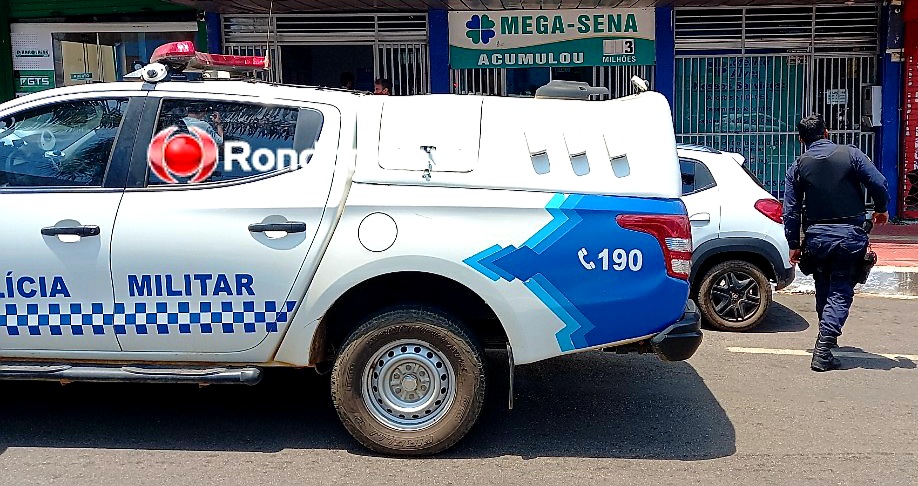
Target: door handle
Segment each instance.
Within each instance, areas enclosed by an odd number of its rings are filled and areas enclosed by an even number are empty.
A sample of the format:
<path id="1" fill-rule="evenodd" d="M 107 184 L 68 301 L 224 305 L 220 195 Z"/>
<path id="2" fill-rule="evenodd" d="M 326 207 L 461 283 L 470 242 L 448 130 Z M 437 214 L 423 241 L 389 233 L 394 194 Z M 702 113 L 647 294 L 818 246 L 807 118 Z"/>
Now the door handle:
<path id="1" fill-rule="evenodd" d="M 706 212 L 697 213 L 690 216 L 690 222 L 710 222 L 711 218 L 710 214 Z"/>
<path id="2" fill-rule="evenodd" d="M 253 232 L 275 232 L 298 233 L 306 232 L 307 227 L 306 223 L 291 221 L 292 222 L 278 223 L 260 223 L 250 224 L 248 227 L 248 231 Z"/>
<path id="3" fill-rule="evenodd" d="M 84 226 L 62 227 L 45 227 L 41 229 L 41 235 L 46 236 L 74 235 L 76 236 L 83 237 L 100 236 L 100 230 L 99 226 L 93 225 L 82 225 Z"/>

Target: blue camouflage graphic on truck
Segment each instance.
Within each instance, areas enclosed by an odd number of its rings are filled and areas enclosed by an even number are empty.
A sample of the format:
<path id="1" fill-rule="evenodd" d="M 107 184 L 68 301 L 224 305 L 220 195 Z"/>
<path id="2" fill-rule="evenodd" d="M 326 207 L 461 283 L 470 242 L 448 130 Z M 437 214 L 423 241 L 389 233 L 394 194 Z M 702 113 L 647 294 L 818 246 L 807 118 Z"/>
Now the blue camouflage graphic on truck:
<path id="1" fill-rule="evenodd" d="M 654 235 L 622 228 L 615 220 L 618 215 L 684 214 L 684 205 L 677 199 L 656 199 L 613 196 L 556 194 L 545 207 L 553 219 L 518 247 L 494 245 L 466 259 L 465 263 L 494 281 L 518 279 L 565 324 L 555 336 L 562 351 L 571 351 L 646 336 L 660 332 L 682 315 L 689 290 L 688 282 L 668 276 L 662 248 Z"/>

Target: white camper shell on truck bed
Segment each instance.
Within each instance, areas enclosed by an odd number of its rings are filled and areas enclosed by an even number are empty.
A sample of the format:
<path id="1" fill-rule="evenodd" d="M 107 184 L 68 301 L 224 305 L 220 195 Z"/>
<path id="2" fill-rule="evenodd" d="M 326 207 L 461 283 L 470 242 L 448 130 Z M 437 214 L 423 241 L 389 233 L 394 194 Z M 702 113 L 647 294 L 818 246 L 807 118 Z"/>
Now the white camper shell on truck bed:
<path id="1" fill-rule="evenodd" d="M 0 286 L 0 378 L 87 381 L 256 383 L 264 369 L 274 367 L 330 367 L 333 401 L 346 428 L 365 446 L 384 453 L 429 455 L 454 445 L 478 419 L 488 378 L 482 349 L 501 348 L 516 365 L 592 349 L 652 351 L 668 360 L 688 359 L 702 341 L 694 304 L 688 300 L 691 245 L 667 100 L 654 92 L 604 102 L 442 95 L 379 97 L 335 90 L 234 81 L 171 82 L 164 75 L 155 82 L 94 84 L 46 91 L 0 104 L 0 221 L 8 231 L 0 241 L 5 279 Z"/>

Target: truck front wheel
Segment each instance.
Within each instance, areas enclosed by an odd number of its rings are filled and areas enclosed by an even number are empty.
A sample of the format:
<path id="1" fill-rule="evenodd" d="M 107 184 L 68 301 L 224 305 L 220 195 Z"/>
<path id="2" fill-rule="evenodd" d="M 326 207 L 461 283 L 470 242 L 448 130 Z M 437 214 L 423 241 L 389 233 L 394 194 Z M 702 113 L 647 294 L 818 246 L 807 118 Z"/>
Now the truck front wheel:
<path id="1" fill-rule="evenodd" d="M 460 323 L 448 316 L 432 309 L 413 307 L 387 311 L 369 318 L 352 333 L 343 346 L 332 371 L 331 382 L 332 399 L 342 423 L 352 436 L 369 449 L 386 454 L 403 455 L 428 455 L 446 450 L 460 440 L 470 429 L 477 419 L 484 402 L 486 376 L 482 350 Z"/>

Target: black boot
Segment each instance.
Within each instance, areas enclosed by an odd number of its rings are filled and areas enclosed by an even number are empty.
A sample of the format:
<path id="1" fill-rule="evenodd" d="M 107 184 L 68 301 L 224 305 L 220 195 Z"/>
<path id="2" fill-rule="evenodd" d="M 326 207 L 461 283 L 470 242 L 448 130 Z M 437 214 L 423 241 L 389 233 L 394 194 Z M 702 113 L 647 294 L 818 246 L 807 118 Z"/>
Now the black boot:
<path id="1" fill-rule="evenodd" d="M 838 358 L 834 357 L 831 350 L 837 346 L 837 337 L 819 334 L 814 349 L 811 367 L 813 371 L 821 372 L 833 370 L 839 368 L 841 364 Z"/>

